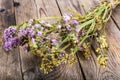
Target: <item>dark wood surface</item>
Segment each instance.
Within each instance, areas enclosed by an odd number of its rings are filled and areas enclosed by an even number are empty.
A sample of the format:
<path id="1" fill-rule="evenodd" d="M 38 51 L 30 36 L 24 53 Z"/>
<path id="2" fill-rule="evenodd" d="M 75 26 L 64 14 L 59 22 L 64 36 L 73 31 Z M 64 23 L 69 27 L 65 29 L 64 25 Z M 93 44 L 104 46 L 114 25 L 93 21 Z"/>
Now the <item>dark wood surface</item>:
<path id="1" fill-rule="evenodd" d="M 99 66 L 96 60 L 96 55 L 93 48 L 92 54 L 89 60 L 84 60 L 79 53 L 76 57 L 78 60 L 72 67 L 68 66 L 68 64 L 62 65 L 57 68 L 52 72 L 47 75 L 44 75 L 42 71 L 39 70 L 40 59 L 37 57 L 29 53 L 24 52 L 24 50 L 20 47 L 16 49 L 13 51 L 8 52 L 4 51 L 3 45 L 4 45 L 3 35 L 4 29 L 10 26 L 11 25 L 18 25 L 23 23 L 23 22 L 32 18 L 36 19 L 38 18 L 52 16 L 56 16 L 66 14 L 70 14 L 69 10 L 67 9 L 72 9 L 77 11 L 81 14 L 84 15 L 88 13 L 93 10 L 96 6 L 98 6 L 100 1 L 98 0 L 0 0 L 0 80 L 120 80 L 120 6 L 117 7 L 113 12 L 113 14 L 107 26 L 106 27 L 106 34 L 110 49 L 108 54 L 109 56 L 108 66 L 105 68 Z"/>

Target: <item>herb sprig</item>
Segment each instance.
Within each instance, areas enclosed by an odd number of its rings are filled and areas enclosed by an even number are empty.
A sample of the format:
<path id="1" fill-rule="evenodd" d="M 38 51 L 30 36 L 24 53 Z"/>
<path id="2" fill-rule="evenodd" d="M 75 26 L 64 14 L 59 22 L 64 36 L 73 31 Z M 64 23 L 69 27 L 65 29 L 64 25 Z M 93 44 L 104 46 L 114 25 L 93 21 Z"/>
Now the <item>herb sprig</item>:
<path id="1" fill-rule="evenodd" d="M 95 43 L 99 45 L 96 47 L 96 51 L 98 54 L 99 55 L 97 59 L 99 64 L 103 66 L 106 66 L 107 64 L 107 58 L 108 44 L 105 35 L 105 28 L 106 24 L 110 18 L 110 17 L 112 14 L 113 4 L 112 4 L 109 2 L 103 2 L 103 3 L 92 12 L 91 12 L 88 14 L 83 16 L 76 12 L 71 10 L 73 12 L 73 16 L 65 15 L 64 16 L 50 17 L 38 19 L 31 19 L 28 21 L 27 21 L 21 25 L 17 26 L 10 26 L 9 28 L 5 29 L 4 34 L 5 43 L 4 47 L 6 51 L 12 50 L 12 49 L 17 47 L 18 46 L 22 46 L 26 52 L 27 51 L 31 52 L 34 54 L 40 57 L 42 61 L 40 68 L 46 73 L 50 72 L 51 71 L 56 67 L 62 64 L 66 63 L 73 64 L 75 61 L 76 63 L 76 53 L 81 52 L 82 52 L 85 57 L 85 58 L 89 58 L 91 54 L 90 55 L 91 50 L 91 46 L 93 42 L 97 42 Z M 51 19 L 58 19 L 60 20 L 53 24 L 51 24 L 43 20 L 47 20 Z M 120 0 L 114 0 L 114 6 L 116 6 L 120 4 Z"/>

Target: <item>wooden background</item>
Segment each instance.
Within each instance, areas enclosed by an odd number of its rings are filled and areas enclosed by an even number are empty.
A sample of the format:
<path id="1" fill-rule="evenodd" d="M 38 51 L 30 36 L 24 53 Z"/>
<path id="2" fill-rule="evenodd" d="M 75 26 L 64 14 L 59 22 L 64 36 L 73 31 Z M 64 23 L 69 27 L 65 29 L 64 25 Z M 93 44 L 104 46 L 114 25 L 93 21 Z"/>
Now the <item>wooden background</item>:
<path id="1" fill-rule="evenodd" d="M 109 58 L 108 65 L 106 68 L 100 67 L 96 61 L 96 55 L 94 49 L 93 49 L 91 58 L 88 60 L 83 59 L 81 56 L 77 56 L 78 60 L 77 64 L 76 62 L 72 67 L 70 67 L 66 64 L 67 65 L 62 65 L 59 67 L 54 71 L 47 75 L 43 75 L 43 72 L 39 70 L 39 58 L 28 53 L 25 53 L 23 49 L 22 48 L 18 48 L 13 51 L 7 52 L 5 52 L 3 47 L 4 43 L 3 38 L 3 30 L 11 25 L 18 25 L 23 23 L 23 22 L 32 18 L 38 18 L 52 16 L 62 15 L 66 13 L 69 14 L 69 11 L 66 10 L 69 8 L 76 10 L 83 15 L 89 12 L 95 8 L 99 3 L 99 0 L 0 0 L 0 80 L 120 80 L 120 6 L 117 7 L 113 12 L 113 14 L 106 28 L 107 36 L 109 44 L 110 49 L 109 50 Z"/>

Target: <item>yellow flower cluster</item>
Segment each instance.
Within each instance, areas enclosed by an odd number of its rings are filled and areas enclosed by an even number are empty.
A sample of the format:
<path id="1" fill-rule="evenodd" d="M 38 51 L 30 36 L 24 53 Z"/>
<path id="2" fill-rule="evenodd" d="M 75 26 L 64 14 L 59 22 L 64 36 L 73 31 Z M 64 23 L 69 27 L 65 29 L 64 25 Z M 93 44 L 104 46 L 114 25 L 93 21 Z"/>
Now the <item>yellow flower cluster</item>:
<path id="1" fill-rule="evenodd" d="M 105 54 L 104 50 L 108 50 L 108 44 L 106 40 L 106 37 L 103 35 L 101 35 L 98 39 L 97 37 L 97 41 L 100 45 L 100 47 L 96 49 L 96 52 L 100 54 L 99 55 L 97 59 L 98 63 L 102 66 L 105 67 L 107 63 L 107 56 L 105 55 L 106 53 Z M 103 52 L 104 52 L 104 53 L 103 54 Z"/>
<path id="2" fill-rule="evenodd" d="M 53 53 L 45 55 L 44 53 L 44 57 L 43 57 L 41 62 L 42 62 L 40 67 L 42 67 L 39 69 L 44 70 L 44 73 L 47 74 L 50 72 L 56 67 L 62 64 L 67 63 L 70 65 L 71 65 L 77 61 L 75 56 L 71 55 L 67 54 L 69 53 L 63 54 L 65 55 L 61 58 L 63 59 L 58 58 L 58 56 L 59 54 L 54 51 L 55 47 L 53 50 Z"/>
<path id="3" fill-rule="evenodd" d="M 106 37 L 103 35 L 101 36 L 98 38 L 97 37 L 97 42 L 101 43 L 100 44 L 100 48 L 106 48 L 107 49 L 108 48 L 108 44 L 106 40 Z"/>
<path id="4" fill-rule="evenodd" d="M 91 54 L 90 47 L 89 43 L 83 43 L 83 47 L 85 51 L 84 54 L 85 58 L 89 59 L 89 58 Z"/>
<path id="5" fill-rule="evenodd" d="M 103 27 L 102 24 L 103 26 L 103 21 L 101 17 L 102 16 L 97 16 L 96 18 L 97 22 L 97 26 L 96 24 L 98 30 L 100 31 Z"/>
<path id="6" fill-rule="evenodd" d="M 105 56 L 99 55 L 97 59 L 98 62 L 101 66 L 106 67 L 108 58 L 109 57 Z"/>
<path id="7" fill-rule="evenodd" d="M 47 54 L 46 56 L 44 55 L 46 57 L 42 58 L 41 68 L 39 69 L 44 70 L 45 75 L 46 74 L 51 71 L 53 70 L 54 66 L 56 66 L 56 67 L 60 65 L 61 63 L 61 59 L 60 61 L 57 57 L 57 52 L 56 54 L 52 53 L 54 54 Z"/>

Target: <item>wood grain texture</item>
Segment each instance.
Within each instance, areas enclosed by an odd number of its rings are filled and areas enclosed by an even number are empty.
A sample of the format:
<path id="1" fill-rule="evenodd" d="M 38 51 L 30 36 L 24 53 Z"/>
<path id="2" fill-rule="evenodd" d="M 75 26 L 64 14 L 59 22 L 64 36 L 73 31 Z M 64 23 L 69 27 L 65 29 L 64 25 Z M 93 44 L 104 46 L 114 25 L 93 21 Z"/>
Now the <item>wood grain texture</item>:
<path id="1" fill-rule="evenodd" d="M 113 14 L 112 17 L 114 22 L 120 31 L 120 6 L 117 6 L 117 8 L 113 10 Z"/>
<path id="2" fill-rule="evenodd" d="M 20 65 L 19 54 L 19 50 L 18 48 L 13 50 L 13 51 L 6 52 L 6 50 L 5 52 L 3 45 L 4 47 L 4 42 L 3 37 L 4 29 L 10 26 L 11 25 L 15 25 L 15 17 L 14 13 L 13 0 L 0 0 L 0 80 L 22 80 L 21 68 Z"/>
<path id="3" fill-rule="evenodd" d="M 78 63 L 75 63 L 71 66 L 67 64 L 61 65 L 53 71 L 47 75 L 45 76 L 45 80 L 84 80 L 82 75 L 81 72 L 80 68 Z"/>
<path id="4" fill-rule="evenodd" d="M 38 18 L 46 17 L 55 16 L 60 16 L 61 15 L 58 7 L 55 0 L 36 0 L 36 4 L 38 13 Z M 53 19 L 53 21 L 54 21 L 54 20 Z"/>
<path id="5" fill-rule="evenodd" d="M 79 0 L 57 0 L 58 4 L 62 14 L 64 14 L 62 15 L 66 14 L 70 15 L 72 13 L 67 9 L 75 10 L 79 12 L 80 14 L 84 14 L 81 12 L 85 12 L 84 11 L 82 7 L 82 4 L 80 4 Z"/>
<path id="6" fill-rule="evenodd" d="M 111 19 L 108 24 L 106 30 L 107 33 L 106 34 L 108 41 L 110 49 L 109 47 L 109 54 L 108 52 L 109 57 L 108 66 L 106 68 L 100 67 L 96 61 L 96 56 L 94 52 L 93 51 L 92 56 L 89 61 L 85 61 L 80 58 L 80 62 L 83 68 L 84 74 L 85 72 L 86 80 L 92 80 L 90 79 L 95 80 L 119 80 L 120 78 L 120 73 L 116 72 L 120 70 L 120 68 L 117 68 L 120 66 L 119 62 L 120 58 L 119 56 L 120 56 L 119 52 L 120 54 L 120 46 L 119 46 L 120 44 L 118 40 L 120 40 L 119 36 L 120 34 L 120 32 L 116 26 L 112 19 Z M 87 7 L 91 7 L 91 8 L 97 5 L 94 5 L 97 3 L 98 4 L 95 0 L 90 0 L 90 3 L 94 2 L 95 4 L 94 4 L 90 6 L 90 4 L 89 3 L 85 4 L 87 3 L 83 3 L 86 5 L 83 5 Z M 89 13 L 88 9 L 85 9 L 86 13 L 88 11 Z M 83 2 L 81 0 L 79 1 Z M 90 66 L 87 66 L 88 65 Z"/>

